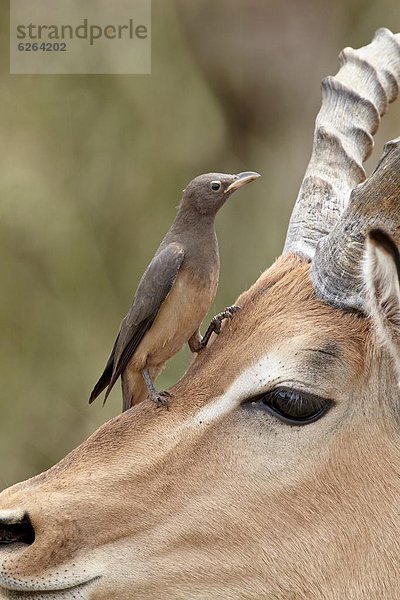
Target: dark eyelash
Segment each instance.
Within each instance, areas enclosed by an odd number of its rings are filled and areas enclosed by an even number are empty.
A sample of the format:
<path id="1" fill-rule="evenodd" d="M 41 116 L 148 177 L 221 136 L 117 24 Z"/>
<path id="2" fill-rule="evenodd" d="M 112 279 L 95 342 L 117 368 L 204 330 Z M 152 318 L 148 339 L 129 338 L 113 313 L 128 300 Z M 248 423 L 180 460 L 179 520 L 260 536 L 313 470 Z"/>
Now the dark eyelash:
<path id="1" fill-rule="evenodd" d="M 265 410 L 279 419 L 283 422 L 289 424 L 303 425 L 308 424 L 317 420 L 323 416 L 333 404 L 331 401 L 309 393 L 299 390 L 281 387 L 272 390 L 255 398 L 250 399 L 252 405 Z"/>

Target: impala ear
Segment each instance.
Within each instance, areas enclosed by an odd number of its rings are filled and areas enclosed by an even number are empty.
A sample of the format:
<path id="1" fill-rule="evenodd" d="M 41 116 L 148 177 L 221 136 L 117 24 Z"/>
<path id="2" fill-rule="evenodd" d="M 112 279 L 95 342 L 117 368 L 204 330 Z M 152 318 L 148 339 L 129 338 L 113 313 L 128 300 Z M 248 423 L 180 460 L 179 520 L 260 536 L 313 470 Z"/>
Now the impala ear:
<path id="1" fill-rule="evenodd" d="M 364 268 L 364 277 L 367 288 L 367 308 L 381 342 L 388 346 L 400 370 L 400 255 L 398 247 L 391 237 L 380 229 L 374 229 L 369 232 L 366 242 L 366 254 Z"/>

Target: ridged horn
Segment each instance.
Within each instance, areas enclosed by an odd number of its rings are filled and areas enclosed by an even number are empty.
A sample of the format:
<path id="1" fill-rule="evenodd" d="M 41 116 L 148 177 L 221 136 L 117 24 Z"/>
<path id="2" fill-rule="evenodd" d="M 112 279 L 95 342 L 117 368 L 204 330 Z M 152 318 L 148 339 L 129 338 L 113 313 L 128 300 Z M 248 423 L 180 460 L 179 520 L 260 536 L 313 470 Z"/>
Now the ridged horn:
<path id="1" fill-rule="evenodd" d="M 364 253 L 366 236 L 371 229 L 380 228 L 392 236 L 396 242 L 400 244 L 400 137 L 385 144 L 384 153 L 376 169 L 366 182 L 358 186 L 351 192 L 350 203 L 330 234 L 318 244 L 314 259 L 311 266 L 311 273 L 316 294 L 330 305 L 340 308 L 366 312 L 365 307 L 366 298 L 362 273 L 362 264 Z"/>
<path id="2" fill-rule="evenodd" d="M 365 180 L 365 173 L 362 165 L 373 149 L 373 136 L 377 131 L 381 116 L 386 113 L 388 106 L 398 95 L 400 84 L 400 34 L 393 35 L 388 29 L 378 29 L 370 44 L 357 50 L 345 48 L 339 56 L 341 68 L 335 76 L 325 78 L 322 82 L 322 105 L 316 120 L 312 153 L 290 221 L 283 253 L 294 252 L 310 260 L 314 255 L 318 241 L 331 231 L 348 203 L 351 191 L 356 185 Z"/>

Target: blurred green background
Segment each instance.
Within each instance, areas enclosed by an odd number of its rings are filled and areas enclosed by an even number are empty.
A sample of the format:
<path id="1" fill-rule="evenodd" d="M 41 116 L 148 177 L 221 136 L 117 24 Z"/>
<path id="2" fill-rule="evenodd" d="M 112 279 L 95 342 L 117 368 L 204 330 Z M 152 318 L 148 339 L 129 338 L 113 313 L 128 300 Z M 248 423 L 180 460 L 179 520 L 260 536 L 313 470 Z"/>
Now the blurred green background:
<path id="1" fill-rule="evenodd" d="M 211 314 L 230 304 L 280 254 L 289 216 L 309 157 L 314 119 L 320 103 L 319 79 L 338 70 L 337 56 L 342 47 L 368 44 L 377 28 L 383 25 L 400 32 L 400 8 L 397 0 L 281 0 L 204 0 L 195 2 L 152 0 L 152 76 L 9 76 L 8 8 L 1 4 L 0 206 L 0 355 L 1 381 L 0 416 L 0 489 L 49 467 L 121 409 L 120 391 L 117 385 L 104 409 L 99 400 L 89 408 L 86 398 L 102 370 L 120 322 L 129 307 L 140 276 L 173 219 L 183 186 L 193 177 L 207 171 L 235 172 L 252 169 L 260 172 L 263 178 L 233 197 L 216 218 L 221 255 L 220 287 Z M 400 133 L 400 108 L 395 105 L 383 122 L 368 170 L 375 164 L 384 141 Z M 186 350 L 171 361 L 157 383 L 160 388 L 171 386 L 188 366 L 191 357 Z"/>

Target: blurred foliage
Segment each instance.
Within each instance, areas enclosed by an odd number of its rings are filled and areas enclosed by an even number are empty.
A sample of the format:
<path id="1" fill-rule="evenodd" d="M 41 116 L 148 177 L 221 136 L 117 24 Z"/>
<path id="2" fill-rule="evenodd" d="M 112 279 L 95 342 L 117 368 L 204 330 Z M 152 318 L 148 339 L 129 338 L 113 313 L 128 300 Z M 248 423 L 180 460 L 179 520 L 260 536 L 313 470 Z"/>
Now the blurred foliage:
<path id="1" fill-rule="evenodd" d="M 1 73 L 0 148 L 2 165 L 0 215 L 1 290 L 0 303 L 0 361 L 2 377 L 0 408 L 0 489 L 49 467 L 90 434 L 95 428 L 120 410 L 120 390 L 115 388 L 106 406 L 87 406 L 87 396 L 103 367 L 120 322 L 128 308 L 140 276 L 172 220 L 184 185 L 197 174 L 209 171 L 235 172 L 250 169 L 262 172 L 262 179 L 232 200 L 219 214 L 217 222 L 221 253 L 220 287 L 210 315 L 232 302 L 281 251 L 288 219 L 310 152 L 314 118 L 319 106 L 319 79 L 338 70 L 337 55 L 342 47 L 365 45 L 379 25 L 400 31 L 400 9 L 396 0 L 281 1 L 263 0 L 230 0 L 193 2 L 153 0 L 152 76 L 12 76 L 8 74 L 8 13 L 4 4 L 1 10 Z M 171 361 L 156 383 L 160 388 L 171 386 L 190 364 L 187 350 Z M 377 142 L 378 156 L 384 140 L 398 135 L 400 114 L 397 106 L 385 120 Z"/>

